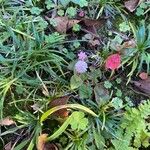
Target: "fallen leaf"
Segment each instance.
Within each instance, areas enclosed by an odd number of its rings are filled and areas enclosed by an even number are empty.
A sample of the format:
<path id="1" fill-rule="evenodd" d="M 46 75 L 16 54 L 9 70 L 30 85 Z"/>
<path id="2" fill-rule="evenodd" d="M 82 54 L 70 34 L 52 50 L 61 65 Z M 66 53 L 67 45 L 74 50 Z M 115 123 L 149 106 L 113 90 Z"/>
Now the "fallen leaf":
<path id="1" fill-rule="evenodd" d="M 131 12 L 133 12 L 140 4 L 143 0 L 127 0 L 129 1 L 125 1 L 124 4 L 127 9 Z"/>
<path id="2" fill-rule="evenodd" d="M 16 124 L 15 121 L 14 122 L 11 118 L 7 117 L 1 120 L 0 121 L 0 125 L 3 126 L 8 126 L 14 124 Z"/>
<path id="3" fill-rule="evenodd" d="M 58 150 L 58 148 L 56 144 L 51 143 L 47 142 L 47 138 L 48 134 L 41 134 L 38 138 L 37 146 L 37 150 Z"/>
<path id="4" fill-rule="evenodd" d="M 68 96 L 64 96 L 53 100 L 50 102 L 50 106 L 51 108 L 56 106 L 68 104 L 67 103 L 70 97 Z M 68 116 L 68 112 L 66 108 L 59 110 L 54 113 L 54 115 L 58 116 L 59 117 L 64 118 Z"/>
<path id="5" fill-rule="evenodd" d="M 54 20 L 55 20 L 57 25 L 55 25 L 57 26 L 53 28 L 55 28 L 57 32 L 62 33 L 66 33 L 67 31 L 68 30 L 74 26 L 76 24 L 80 22 L 80 20 L 72 19 L 68 19 L 68 17 L 55 17 Z"/>
<path id="6" fill-rule="evenodd" d="M 44 148 L 47 138 L 48 134 L 41 134 L 38 138 L 37 146 L 37 150 L 44 150 Z"/>
<path id="7" fill-rule="evenodd" d="M 4 146 L 4 150 L 11 150 L 12 146 L 12 142 L 11 141 Z"/>
<path id="8" fill-rule="evenodd" d="M 82 20 L 71 19 L 69 21 L 68 19 L 67 30 L 68 30 L 73 27 L 73 26 L 81 21 Z"/>
<path id="9" fill-rule="evenodd" d="M 147 79 L 143 80 L 135 81 L 131 81 L 131 84 L 132 82 L 135 86 L 136 87 L 142 92 L 147 93 L 145 94 L 150 95 L 150 75 Z"/>
<path id="10" fill-rule="evenodd" d="M 46 143 L 44 149 L 45 150 L 58 150 L 58 148 L 56 144 L 50 143 Z"/>
<path id="11" fill-rule="evenodd" d="M 103 26 L 106 20 L 107 19 L 102 19 L 98 20 L 94 19 L 89 19 L 86 18 L 82 19 L 82 22 L 87 26 L 91 27 L 94 26 L 97 30 L 98 28 Z"/>
<path id="12" fill-rule="evenodd" d="M 117 47 L 116 47 L 118 51 L 122 51 L 120 52 L 125 56 L 129 56 L 130 54 L 130 52 L 131 54 L 133 50 L 136 46 L 136 42 L 135 39 L 131 39 L 125 42 L 121 45 L 117 45 Z"/>
<path id="13" fill-rule="evenodd" d="M 143 80 L 147 79 L 148 77 L 148 73 L 142 72 L 139 74 L 139 77 Z"/>
<path id="14" fill-rule="evenodd" d="M 82 21 L 80 22 L 81 26 L 83 29 L 83 31 L 87 31 L 86 30 L 94 34 L 96 34 L 96 30 L 100 29 L 102 27 L 106 21 L 106 19 L 94 20 L 96 19 L 89 19 L 85 18 L 80 20 Z"/>
<path id="15" fill-rule="evenodd" d="M 57 32 L 61 33 L 65 33 L 75 25 L 75 24 L 80 23 L 81 26 L 88 31 L 93 33 L 95 34 L 96 32 L 94 31 L 100 28 L 104 25 L 106 19 L 97 20 L 91 19 L 85 19 L 87 18 L 81 19 L 70 19 L 67 17 L 55 17 L 54 19 L 56 23 L 56 26 L 53 28 L 55 28 Z M 46 18 L 48 19 L 47 16 Z"/>
<path id="16" fill-rule="evenodd" d="M 129 40 L 125 42 L 124 42 L 122 47 L 125 48 L 134 48 L 136 45 L 136 41 L 133 39 L 131 39 Z"/>
<path id="17" fill-rule="evenodd" d="M 96 39 L 92 40 L 90 40 L 89 43 L 93 46 L 95 47 L 96 46 L 100 45 L 100 41 Z"/>

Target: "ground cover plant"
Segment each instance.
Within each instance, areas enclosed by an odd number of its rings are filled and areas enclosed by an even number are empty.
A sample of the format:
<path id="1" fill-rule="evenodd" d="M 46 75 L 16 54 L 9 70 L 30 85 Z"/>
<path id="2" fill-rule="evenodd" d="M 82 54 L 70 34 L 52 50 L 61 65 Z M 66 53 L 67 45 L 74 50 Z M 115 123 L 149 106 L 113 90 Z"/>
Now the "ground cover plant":
<path id="1" fill-rule="evenodd" d="M 0 0 L 0 149 L 9 150 L 146 150 L 150 149 L 150 45 L 150 0 Z"/>

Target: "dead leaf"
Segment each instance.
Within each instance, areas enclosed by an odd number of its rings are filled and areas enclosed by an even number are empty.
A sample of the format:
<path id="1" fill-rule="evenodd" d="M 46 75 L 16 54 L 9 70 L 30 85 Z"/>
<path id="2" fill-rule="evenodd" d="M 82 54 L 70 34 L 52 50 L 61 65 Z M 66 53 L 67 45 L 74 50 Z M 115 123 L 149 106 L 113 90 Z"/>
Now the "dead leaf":
<path id="1" fill-rule="evenodd" d="M 135 86 L 136 87 L 142 92 L 147 93 L 145 94 L 150 95 L 150 75 L 147 79 L 143 80 L 135 81 L 131 81 L 131 84 L 132 82 Z"/>
<path id="2" fill-rule="evenodd" d="M 139 74 L 139 76 L 142 80 L 146 80 L 148 77 L 148 73 L 142 72 Z"/>
<path id="3" fill-rule="evenodd" d="M 37 146 L 37 150 L 44 150 L 44 148 L 47 138 L 48 134 L 41 134 L 38 138 Z"/>
<path id="4" fill-rule="evenodd" d="M 135 48 L 136 44 L 136 41 L 133 39 L 131 39 L 129 40 L 125 42 L 124 42 L 122 47 L 125 48 Z"/>
<path id="5" fill-rule="evenodd" d="M 133 12 L 140 4 L 143 0 L 127 0 L 129 1 L 125 1 L 124 4 L 127 9 L 131 12 Z"/>
<path id="6" fill-rule="evenodd" d="M 90 40 L 89 43 L 93 46 L 95 47 L 96 46 L 100 45 L 100 41 L 96 39 L 92 40 Z"/>
<path id="7" fill-rule="evenodd" d="M 53 28 L 55 28 L 57 32 L 61 33 L 65 33 L 75 25 L 75 24 L 80 23 L 80 24 L 82 27 L 90 32 L 95 33 L 95 29 L 96 30 L 103 26 L 106 19 L 97 20 L 91 19 L 85 19 L 87 18 L 81 19 L 70 19 L 67 17 L 55 17 L 54 20 L 55 20 L 57 25 L 55 25 L 57 26 Z M 47 16 L 46 18 L 48 19 Z"/>
<path id="8" fill-rule="evenodd" d="M 96 19 L 89 19 L 85 18 L 80 20 L 82 21 L 80 22 L 81 26 L 85 32 L 86 30 L 94 34 L 97 34 L 96 30 L 100 29 L 104 24 L 106 21 L 106 19 L 94 20 Z"/>
<path id="9" fill-rule="evenodd" d="M 4 146 L 4 150 L 11 150 L 12 146 L 12 142 L 11 141 Z"/>
<path id="10" fill-rule="evenodd" d="M 56 144 L 50 143 L 46 143 L 44 149 L 45 150 L 58 150 L 58 148 Z"/>
<path id="11" fill-rule="evenodd" d="M 56 144 L 51 143 L 47 142 L 47 138 L 48 134 L 41 134 L 38 138 L 37 146 L 37 150 L 58 150 L 58 146 L 57 148 Z"/>
<path id="12" fill-rule="evenodd" d="M 81 21 L 82 20 L 78 20 L 72 19 L 73 20 L 69 20 L 67 26 L 67 30 L 68 30 L 73 27 L 73 26 Z"/>
<path id="13" fill-rule="evenodd" d="M 50 106 L 51 108 L 56 106 L 68 104 L 67 103 L 70 97 L 68 96 L 64 96 L 53 100 L 50 102 Z M 59 117 L 64 118 L 68 116 L 68 112 L 66 108 L 59 110 L 54 113 L 55 115 Z"/>
<path id="14" fill-rule="evenodd" d="M 125 42 L 121 45 L 117 45 L 117 47 L 116 47 L 119 52 L 120 50 L 122 54 L 126 56 L 130 55 L 132 48 L 135 48 L 136 46 L 136 41 L 133 39 L 131 39 Z"/>
<path id="15" fill-rule="evenodd" d="M 3 126 L 8 126 L 14 124 L 16 124 L 15 121 L 14 121 L 9 117 L 7 117 L 1 120 L 0 121 L 0 125 Z"/>
<path id="16" fill-rule="evenodd" d="M 53 28 L 55 28 L 57 32 L 62 33 L 66 33 L 67 31 L 68 30 L 74 26 L 76 24 L 80 22 L 80 20 L 72 19 L 68 19 L 68 17 L 55 17 L 54 20 L 55 20 L 57 25 L 55 25 L 57 26 Z"/>

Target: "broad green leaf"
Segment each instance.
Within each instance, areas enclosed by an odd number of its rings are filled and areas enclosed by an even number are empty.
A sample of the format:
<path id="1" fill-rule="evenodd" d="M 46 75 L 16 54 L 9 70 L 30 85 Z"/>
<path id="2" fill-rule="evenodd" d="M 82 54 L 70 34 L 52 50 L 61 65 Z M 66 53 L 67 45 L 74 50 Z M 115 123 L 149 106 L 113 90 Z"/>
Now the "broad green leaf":
<path id="1" fill-rule="evenodd" d="M 88 98 L 86 99 L 91 98 L 92 92 L 92 88 L 90 84 L 82 84 L 79 88 L 79 95 L 81 99 L 85 99 Z"/>
<path id="2" fill-rule="evenodd" d="M 73 112 L 73 114 L 72 119 L 70 124 L 72 129 L 75 130 L 85 130 L 88 124 L 88 120 L 89 119 L 85 118 L 85 114 L 82 112 L 75 111 L 77 112 Z"/>
<path id="3" fill-rule="evenodd" d="M 70 84 L 72 90 L 76 89 L 81 86 L 83 82 L 81 78 L 79 77 L 81 76 L 75 75 L 74 75 L 71 77 Z"/>
<path id="4" fill-rule="evenodd" d="M 103 105 L 108 102 L 109 98 L 110 100 L 109 91 L 101 84 L 97 84 L 94 89 L 94 92 L 96 101 L 100 106 Z"/>

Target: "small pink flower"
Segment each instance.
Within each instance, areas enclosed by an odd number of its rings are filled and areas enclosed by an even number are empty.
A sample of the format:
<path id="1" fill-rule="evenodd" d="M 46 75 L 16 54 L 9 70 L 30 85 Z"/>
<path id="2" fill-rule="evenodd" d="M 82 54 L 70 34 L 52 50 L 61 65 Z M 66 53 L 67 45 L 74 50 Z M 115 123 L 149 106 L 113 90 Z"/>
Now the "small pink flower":
<path id="1" fill-rule="evenodd" d="M 75 69 L 77 73 L 85 73 L 87 70 L 88 66 L 86 62 L 81 60 L 77 61 L 77 63 L 75 65 Z"/>
<path id="2" fill-rule="evenodd" d="M 121 63 L 121 56 L 118 54 L 113 54 L 109 56 L 106 60 L 106 64 L 105 65 L 106 69 L 110 69 L 113 70 L 118 69 Z"/>
<path id="3" fill-rule="evenodd" d="M 86 53 L 81 51 L 78 55 L 78 59 L 84 61 L 87 57 Z"/>

